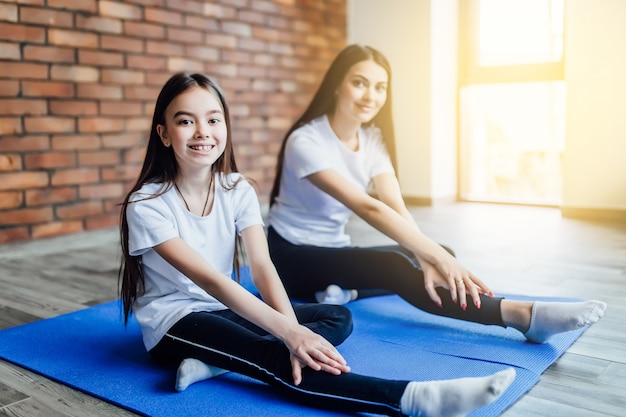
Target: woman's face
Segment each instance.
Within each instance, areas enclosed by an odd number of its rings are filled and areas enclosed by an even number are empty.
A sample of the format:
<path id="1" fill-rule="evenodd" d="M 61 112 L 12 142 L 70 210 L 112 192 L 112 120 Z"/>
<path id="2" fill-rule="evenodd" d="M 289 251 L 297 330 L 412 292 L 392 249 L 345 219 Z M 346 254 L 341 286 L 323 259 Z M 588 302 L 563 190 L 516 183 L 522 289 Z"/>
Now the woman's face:
<path id="1" fill-rule="evenodd" d="M 178 164 L 183 167 L 209 167 L 223 154 L 227 140 L 227 128 L 222 106 L 218 98 L 210 91 L 201 87 L 193 87 L 174 98 L 165 110 L 165 124 L 156 126 L 164 146 L 172 146 Z"/>
<path id="2" fill-rule="evenodd" d="M 338 117 L 361 123 L 365 123 L 371 121 L 377 114 L 384 104 L 387 97 L 388 75 L 384 68 L 372 60 L 365 60 L 354 64 L 347 73 L 339 87 L 337 93 L 337 100 L 334 115 L 335 120 Z"/>

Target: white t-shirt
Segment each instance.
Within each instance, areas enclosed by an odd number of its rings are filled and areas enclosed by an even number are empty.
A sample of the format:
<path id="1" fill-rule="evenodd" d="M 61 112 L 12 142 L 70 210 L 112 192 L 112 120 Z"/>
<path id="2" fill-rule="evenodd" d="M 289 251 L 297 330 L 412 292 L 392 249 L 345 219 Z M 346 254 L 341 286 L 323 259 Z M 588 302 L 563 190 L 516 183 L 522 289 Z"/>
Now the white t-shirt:
<path id="1" fill-rule="evenodd" d="M 250 226 L 263 223 L 257 196 L 251 185 L 245 180 L 240 181 L 234 189 L 226 190 L 220 186 L 220 182 L 216 176 L 214 201 L 210 215 L 200 217 L 188 211 L 173 187 L 161 196 L 137 201 L 155 194 L 162 184 L 146 184 L 130 198 L 132 202 L 126 209 L 129 231 L 129 250 L 132 257 L 141 255 L 145 280 L 145 292 L 139 295 L 132 309 L 141 328 L 146 349 L 152 349 L 172 325 L 191 312 L 224 310 L 225 306 L 159 256 L 152 247 L 176 237 L 180 237 L 210 263 L 212 267 L 231 277 L 236 234 Z M 241 174 L 231 174 L 226 184 L 239 178 Z"/>
<path id="2" fill-rule="evenodd" d="M 306 176 L 328 169 L 334 169 L 346 179 L 364 191 L 368 191 L 372 178 L 383 173 L 395 173 L 379 129 L 373 126 L 359 129 L 358 134 L 359 146 L 357 151 L 352 151 L 346 148 L 335 134 L 326 116 L 322 116 L 299 128 L 290 135 L 286 144 L 283 169 L 279 194 L 269 212 L 268 223 L 284 238 L 293 244 L 327 247 L 342 247 L 350 245 L 350 238 L 345 232 L 345 226 L 352 213 L 350 209 L 312 184 Z"/>

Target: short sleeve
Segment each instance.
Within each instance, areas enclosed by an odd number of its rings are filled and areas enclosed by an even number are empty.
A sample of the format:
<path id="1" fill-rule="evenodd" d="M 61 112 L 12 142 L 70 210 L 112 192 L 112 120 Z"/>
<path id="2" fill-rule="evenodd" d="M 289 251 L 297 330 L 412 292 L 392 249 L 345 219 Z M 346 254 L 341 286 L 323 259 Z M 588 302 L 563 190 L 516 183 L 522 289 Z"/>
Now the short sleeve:
<path id="1" fill-rule="evenodd" d="M 166 241 L 178 236 L 179 234 L 175 226 L 173 214 L 162 198 L 157 197 L 143 200 L 137 199 L 127 205 L 126 211 L 129 233 L 129 251 L 131 256 L 137 256 L 141 255 L 151 248 Z"/>
<path id="2" fill-rule="evenodd" d="M 320 150 L 320 144 L 313 138 L 305 135 L 297 134 L 288 139 L 286 147 L 286 153 L 285 162 L 296 175 L 299 180 L 310 175 L 332 167 L 329 159 Z"/>
<path id="3" fill-rule="evenodd" d="M 235 225 L 237 233 L 240 234 L 244 229 L 253 225 L 263 225 L 263 220 L 257 195 L 253 187 L 245 179 L 240 181 L 232 192 L 234 193 L 234 202 L 233 206 L 235 213 Z"/>
<path id="4" fill-rule="evenodd" d="M 372 178 L 380 174 L 387 173 L 396 174 L 386 146 L 379 129 L 375 127 L 370 127 L 368 133 L 371 135 L 370 148 L 367 153 L 371 159 L 369 163 L 370 169 L 369 175 Z"/>

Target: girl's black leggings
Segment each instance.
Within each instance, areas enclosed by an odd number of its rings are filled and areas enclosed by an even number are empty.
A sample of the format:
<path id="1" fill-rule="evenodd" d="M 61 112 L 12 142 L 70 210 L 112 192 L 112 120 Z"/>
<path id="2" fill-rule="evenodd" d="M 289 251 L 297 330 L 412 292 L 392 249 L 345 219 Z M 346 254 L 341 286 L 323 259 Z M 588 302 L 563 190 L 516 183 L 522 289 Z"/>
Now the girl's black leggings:
<path id="1" fill-rule="evenodd" d="M 408 381 L 389 380 L 349 373 L 336 376 L 322 371 L 315 371 L 308 367 L 302 369 L 302 382 L 296 387 L 293 382 L 289 350 L 283 342 L 230 310 L 212 312 L 198 312 L 189 314 L 174 325 L 150 352 L 157 361 L 170 366 L 178 366 L 183 359 L 194 358 L 214 366 L 243 374 L 271 385 L 288 397 L 310 406 L 346 412 L 365 412 L 397 416 L 401 415 L 399 403 Z M 352 318 L 350 310 L 342 306 L 318 304 L 297 304 L 294 308 L 299 322 L 325 338 L 334 345 L 340 345 L 352 332 Z"/>
<path id="2" fill-rule="evenodd" d="M 271 257 L 290 297 L 301 300 L 314 300 L 314 292 L 324 290 L 329 284 L 335 284 L 345 289 L 358 289 L 360 298 L 383 293 L 397 294 L 412 305 L 429 313 L 468 321 L 505 327 L 501 313 L 501 298 L 481 295 L 481 305 L 480 310 L 470 301 L 465 312 L 458 303 L 453 302 L 448 290 L 441 288 L 436 289 L 442 301 L 441 307 L 434 303 L 426 291 L 424 283 L 424 275 L 417 260 L 411 252 L 398 245 L 374 247 L 353 247 L 331 248 L 291 244 L 270 227 L 268 231 L 268 240 Z"/>

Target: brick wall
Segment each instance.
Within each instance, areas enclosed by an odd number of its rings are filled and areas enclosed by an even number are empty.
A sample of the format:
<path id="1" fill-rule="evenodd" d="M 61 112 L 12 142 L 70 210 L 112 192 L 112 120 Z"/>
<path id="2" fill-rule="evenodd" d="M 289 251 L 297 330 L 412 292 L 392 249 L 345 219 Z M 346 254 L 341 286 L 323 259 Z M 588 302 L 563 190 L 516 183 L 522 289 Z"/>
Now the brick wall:
<path id="1" fill-rule="evenodd" d="M 118 205 L 137 175 L 142 161 L 154 102 L 162 85 L 172 73 L 180 71 L 204 72 L 215 77 L 224 89 L 232 112 L 234 141 L 239 168 L 260 185 L 261 201 L 266 202 L 274 172 L 275 159 L 282 135 L 306 105 L 330 61 L 345 44 L 346 0 L 134 0 L 118 1 L 96 0 L 0 0 L 0 243 L 47 237 L 118 225 Z"/>

